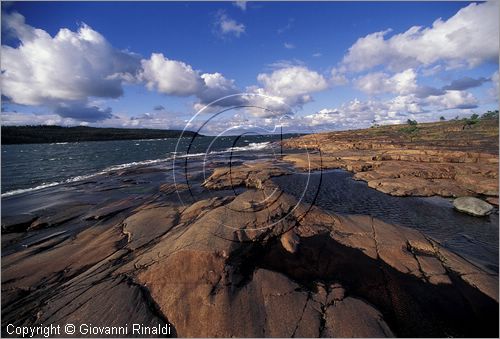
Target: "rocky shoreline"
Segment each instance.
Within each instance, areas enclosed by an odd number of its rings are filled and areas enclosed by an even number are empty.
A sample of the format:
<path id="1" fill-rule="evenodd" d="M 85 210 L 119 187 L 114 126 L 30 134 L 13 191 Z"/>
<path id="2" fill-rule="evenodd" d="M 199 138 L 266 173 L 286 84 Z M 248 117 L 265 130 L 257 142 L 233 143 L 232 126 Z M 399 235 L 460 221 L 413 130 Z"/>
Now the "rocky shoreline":
<path id="1" fill-rule="evenodd" d="M 416 134 L 406 132 L 407 126 L 388 126 L 362 130 L 313 134 L 286 140 L 283 145 L 288 148 L 308 150 L 310 154 L 291 155 L 285 156 L 284 160 L 289 161 L 302 170 L 341 168 L 355 173 L 354 179 L 366 181 L 369 187 L 394 196 L 432 196 L 436 195 L 446 197 L 472 196 L 484 198 L 488 202 L 498 206 L 498 121 L 485 120 L 472 129 L 463 129 L 461 122 L 453 122 L 422 124 Z"/>
<path id="2" fill-rule="evenodd" d="M 55 197 L 34 213 L 2 218 L 2 335 L 7 337 L 6 327 L 10 322 L 22 327 L 40 324 L 92 323 L 95 327 L 138 323 L 153 326 L 169 323 L 174 330 L 173 335 L 187 337 L 308 337 L 475 336 L 498 337 L 498 274 L 468 261 L 416 230 L 389 224 L 368 216 L 358 215 L 342 216 L 333 214 L 283 193 L 273 181 L 273 177 L 289 174 L 292 169 L 288 161 L 247 161 L 231 168 L 217 166 L 207 179 L 192 173 L 189 185 L 165 181 L 165 169 L 146 167 L 110 173 L 105 178 L 81 183 L 61 189 Z"/>

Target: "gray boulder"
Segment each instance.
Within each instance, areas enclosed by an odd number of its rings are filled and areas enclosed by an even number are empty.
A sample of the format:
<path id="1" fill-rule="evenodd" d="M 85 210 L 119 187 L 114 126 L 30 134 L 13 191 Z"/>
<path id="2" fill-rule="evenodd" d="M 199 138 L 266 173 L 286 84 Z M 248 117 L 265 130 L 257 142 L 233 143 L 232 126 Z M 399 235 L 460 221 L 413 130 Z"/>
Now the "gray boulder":
<path id="1" fill-rule="evenodd" d="M 493 206 L 486 202 L 480 199 L 473 197 L 460 197 L 455 199 L 453 203 L 454 207 L 459 211 L 475 216 L 485 216 L 489 214 L 493 211 Z"/>

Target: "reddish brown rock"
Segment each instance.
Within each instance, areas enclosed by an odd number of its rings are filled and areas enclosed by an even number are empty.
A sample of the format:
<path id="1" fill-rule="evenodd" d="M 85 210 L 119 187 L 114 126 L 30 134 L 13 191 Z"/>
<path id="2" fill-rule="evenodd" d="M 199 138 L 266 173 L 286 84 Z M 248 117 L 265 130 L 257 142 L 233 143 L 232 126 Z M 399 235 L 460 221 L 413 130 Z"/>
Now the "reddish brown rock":
<path id="1" fill-rule="evenodd" d="M 490 197 L 486 198 L 487 199 L 485 200 L 489 203 L 498 207 L 499 205 L 498 197 Z"/>
<path id="2" fill-rule="evenodd" d="M 168 232 L 172 227 L 176 225 L 179 217 L 179 213 L 175 208 L 169 207 L 157 207 L 159 208 L 143 209 L 138 211 L 123 221 L 123 233 L 127 236 L 128 248 L 135 249 L 142 246 Z"/>
<path id="3" fill-rule="evenodd" d="M 296 252 L 300 242 L 300 239 L 295 232 L 293 228 L 283 234 L 280 238 L 280 241 L 282 245 L 287 251 L 291 253 L 295 253 Z"/>
<path id="4" fill-rule="evenodd" d="M 171 194 L 175 192 L 183 191 L 188 189 L 188 187 L 186 184 L 172 183 L 165 183 L 161 185 L 160 184 L 159 191 L 165 194 Z"/>
<path id="5" fill-rule="evenodd" d="M 303 203 L 277 189 L 268 178 L 261 189 L 249 189 L 234 197 L 209 197 L 188 206 L 175 205 L 167 200 L 155 201 L 136 206 L 137 200 L 96 206 L 94 215 L 102 218 L 88 220 L 89 225 L 70 237 L 59 233 L 2 257 L 2 326 L 12 320 L 26 325 L 90 321 L 97 325 L 142 322 L 153 325 L 170 323 L 179 337 L 229 337 L 410 336 L 495 336 L 498 332 L 498 276 L 445 249 L 416 230 L 388 224 L 368 216 L 337 216 Z M 224 179 L 214 176 L 217 185 L 225 185 Z"/>
<path id="6" fill-rule="evenodd" d="M 97 220 L 102 219 L 113 216 L 121 212 L 131 208 L 136 207 L 141 203 L 139 199 L 133 198 L 125 198 L 120 200 L 111 202 L 103 206 L 95 208 L 95 209 L 90 211 L 85 217 L 88 221 L 93 219 Z"/>
<path id="7" fill-rule="evenodd" d="M 388 194 L 399 196 L 429 196 L 436 195 L 453 197 L 467 195 L 483 195 L 498 197 L 498 126 L 490 125 L 485 121 L 473 131 L 466 131 L 455 128 L 456 122 L 428 124 L 419 125 L 419 136 L 414 140 L 407 140 L 403 126 L 386 126 L 374 129 L 314 134 L 286 140 L 283 146 L 307 151 L 306 153 L 287 155 L 284 160 L 292 163 L 301 170 L 312 170 L 334 168 L 341 168 L 355 173 L 355 179 L 367 181 L 369 186 Z M 435 139 L 441 133 L 444 139 Z M 321 154 L 313 150 L 321 150 Z"/>
<path id="8" fill-rule="evenodd" d="M 274 162 L 268 161 L 257 162 L 253 161 L 249 161 L 240 166 L 217 168 L 212 174 L 202 185 L 209 189 L 229 189 L 243 185 L 250 188 L 263 189 L 266 181 L 272 177 L 291 173 L 282 166 L 280 166 Z"/>
<path id="9" fill-rule="evenodd" d="M 334 303 L 332 306 L 328 307 L 325 316 L 325 328 L 322 334 L 323 337 L 340 337 L 344 338 L 359 337 L 394 337 L 394 335 L 384 320 L 381 314 L 374 308 L 359 299 L 349 297 Z"/>

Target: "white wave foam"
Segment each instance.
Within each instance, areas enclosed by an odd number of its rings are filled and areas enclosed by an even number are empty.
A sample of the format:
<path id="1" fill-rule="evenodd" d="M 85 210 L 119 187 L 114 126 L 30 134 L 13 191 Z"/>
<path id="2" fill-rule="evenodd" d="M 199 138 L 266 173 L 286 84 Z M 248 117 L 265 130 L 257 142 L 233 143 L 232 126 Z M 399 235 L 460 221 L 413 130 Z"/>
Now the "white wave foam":
<path id="1" fill-rule="evenodd" d="M 132 162 L 123 164 L 115 165 L 105 168 L 104 170 L 96 174 L 104 174 L 109 172 L 127 168 L 143 165 L 146 165 L 160 163 L 169 160 L 169 158 L 159 158 L 161 159 L 143 160 L 145 161 Z"/>
<path id="2" fill-rule="evenodd" d="M 43 183 L 41 185 L 30 188 L 22 189 L 18 189 L 6 192 L 1 194 L 1 198 L 19 194 L 27 192 L 36 191 L 42 189 L 59 185 L 64 184 L 76 182 L 88 179 L 96 176 L 123 169 L 143 165 L 148 165 L 163 162 L 168 160 L 168 157 L 163 159 L 157 159 L 141 161 L 115 165 L 106 168 L 98 172 L 86 175 L 82 175 L 73 177 L 59 182 Z"/>
<path id="3" fill-rule="evenodd" d="M 124 169 L 137 166 L 154 164 L 164 162 L 172 159 L 171 157 L 158 159 L 148 160 L 133 162 L 110 166 L 102 170 L 92 174 L 76 176 L 59 182 L 44 183 L 38 186 L 30 188 L 13 190 L 1 194 L 1 198 L 38 190 L 63 184 L 75 182 L 88 179 L 96 176 L 106 174 L 110 172 Z M 209 154 L 217 154 L 240 151 L 262 150 L 270 147 L 271 142 L 263 142 L 259 143 L 251 143 L 246 146 L 228 148 L 222 151 L 213 151 Z M 207 153 L 198 153 L 177 155 L 181 152 L 170 152 L 177 158 L 188 158 L 205 156 Z"/>
<path id="4" fill-rule="evenodd" d="M 196 157 L 203 156 L 206 154 L 204 153 L 192 153 L 194 154 L 189 154 L 178 156 L 179 157 Z"/>
<path id="5" fill-rule="evenodd" d="M 19 189 L 11 191 L 4 193 L 1 194 L 1 197 L 6 197 L 23 193 L 33 191 L 38 190 L 49 187 L 55 186 L 60 184 L 60 182 L 53 182 L 51 183 L 43 184 L 35 187 L 23 189 Z"/>
<path id="6" fill-rule="evenodd" d="M 259 143 L 251 143 L 246 146 L 236 147 L 231 147 L 226 150 L 226 152 L 235 151 L 244 151 L 257 150 L 261 150 L 269 148 L 271 144 L 271 142 L 263 142 Z"/>

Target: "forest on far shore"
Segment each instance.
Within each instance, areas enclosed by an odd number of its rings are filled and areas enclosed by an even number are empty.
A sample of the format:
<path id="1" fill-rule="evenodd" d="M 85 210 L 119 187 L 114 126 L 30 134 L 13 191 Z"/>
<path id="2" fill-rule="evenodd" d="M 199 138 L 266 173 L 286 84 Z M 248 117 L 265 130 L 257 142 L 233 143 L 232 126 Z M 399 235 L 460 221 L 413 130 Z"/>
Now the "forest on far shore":
<path id="1" fill-rule="evenodd" d="M 55 126 L 39 125 L 37 126 L 1 126 L 1 140 L 2 144 L 19 144 L 42 143 L 69 142 L 94 141 L 122 140 L 145 139 L 178 138 L 183 131 L 179 130 L 143 129 L 113 128 L 100 128 L 81 126 L 71 127 Z M 185 131 L 182 137 L 191 137 L 198 134 L 195 132 Z"/>

